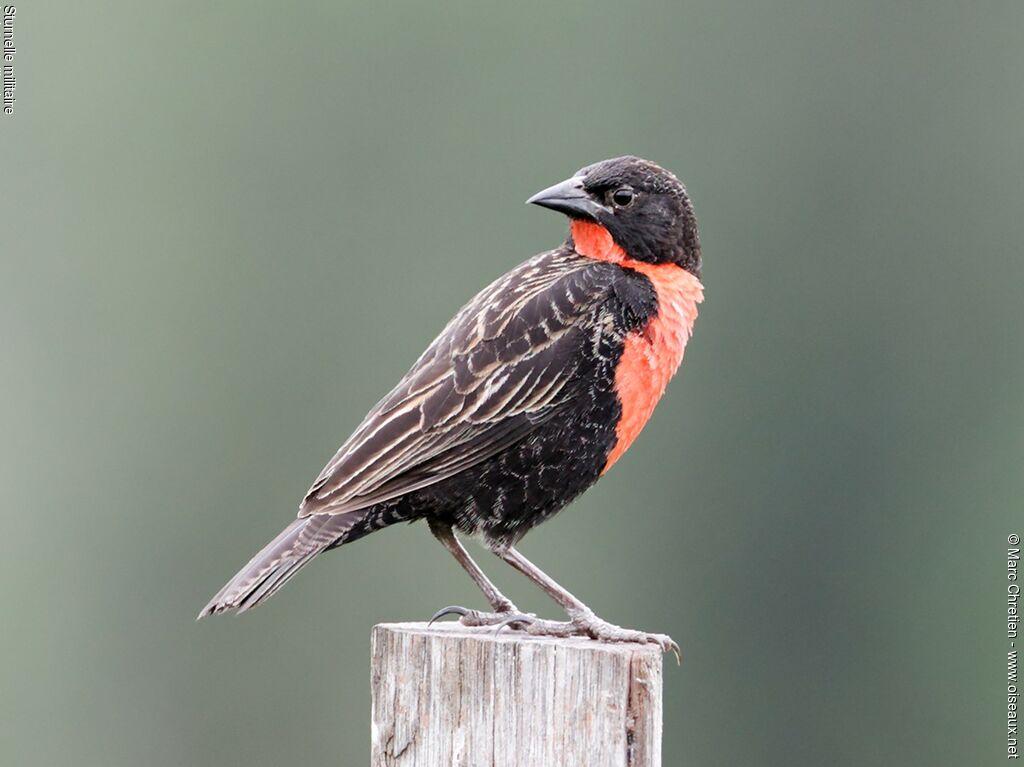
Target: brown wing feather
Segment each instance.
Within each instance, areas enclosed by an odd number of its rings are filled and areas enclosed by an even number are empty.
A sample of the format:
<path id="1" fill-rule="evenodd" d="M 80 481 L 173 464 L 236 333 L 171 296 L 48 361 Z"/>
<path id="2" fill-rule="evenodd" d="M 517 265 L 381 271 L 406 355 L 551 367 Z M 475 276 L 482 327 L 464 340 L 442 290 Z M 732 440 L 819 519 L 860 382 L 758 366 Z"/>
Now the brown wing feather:
<path id="1" fill-rule="evenodd" d="M 341 513 L 365 507 L 434 484 L 492 456 L 528 435 L 572 397 L 575 367 L 583 345 L 591 342 L 593 333 L 601 331 L 596 312 L 612 288 L 614 269 L 562 249 L 532 258 L 484 289 L 457 314 L 401 381 L 369 414 L 319 475 L 300 507 L 299 517 L 323 513 Z"/>

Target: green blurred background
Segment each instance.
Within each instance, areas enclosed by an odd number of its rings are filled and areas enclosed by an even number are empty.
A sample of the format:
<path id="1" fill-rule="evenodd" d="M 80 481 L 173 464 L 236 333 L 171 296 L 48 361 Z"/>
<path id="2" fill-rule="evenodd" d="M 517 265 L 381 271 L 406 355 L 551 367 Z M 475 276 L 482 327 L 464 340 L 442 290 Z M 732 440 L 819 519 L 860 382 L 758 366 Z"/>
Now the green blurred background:
<path id="1" fill-rule="evenodd" d="M 1005 760 L 1005 537 L 1023 526 L 1024 366 L 1021 241 L 1024 237 L 1024 6 L 1019 2 L 703 2 L 675 3 L 24 3 L 15 16 L 17 112 L 0 120 L 0 342 L 2 346 L 0 472 L 0 761 L 6 765 L 366 765 L 369 751 L 368 641 L 375 621 L 421 619 L 448 602 L 482 604 L 471 584 L 421 525 L 393 528 L 319 560 L 265 607 L 243 617 L 192 622 L 207 598 L 293 516 L 299 498 L 336 447 L 469 295 L 514 264 L 562 240 L 565 221 L 522 200 L 586 163 L 629 152 L 676 170 L 695 199 L 704 243 L 706 300 L 684 367 L 645 434 L 600 486 L 525 540 L 523 550 L 611 621 L 671 633 L 684 648 L 684 665 L 666 664 L 665 765 L 980 765 Z M 482 555 L 485 566 L 521 605 L 557 617 L 557 609 L 497 561 Z"/>

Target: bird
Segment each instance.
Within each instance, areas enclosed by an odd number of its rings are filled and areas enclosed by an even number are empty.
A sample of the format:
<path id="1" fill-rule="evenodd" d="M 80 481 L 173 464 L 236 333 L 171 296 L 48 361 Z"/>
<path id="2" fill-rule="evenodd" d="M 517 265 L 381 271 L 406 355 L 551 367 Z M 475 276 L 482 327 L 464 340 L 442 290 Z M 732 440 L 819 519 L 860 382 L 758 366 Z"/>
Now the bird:
<path id="1" fill-rule="evenodd" d="M 610 470 L 643 429 L 681 362 L 703 298 L 701 246 L 694 209 L 686 189 L 672 172 L 631 154 L 592 164 L 529 198 L 526 202 L 566 215 L 570 233 L 558 247 L 530 258 L 479 292 L 451 320 L 396 386 L 375 405 L 319 474 L 301 502 L 297 518 L 259 552 L 210 600 L 198 617 L 229 611 L 244 612 L 268 599 L 313 558 L 396 523 L 422 520 L 484 594 L 491 611 L 471 610 L 456 604 L 438 611 L 432 619 L 455 614 L 464 625 L 505 627 L 541 636 L 583 636 L 602 641 L 651 643 L 678 654 L 678 646 L 669 636 L 620 627 L 606 621 L 519 552 L 517 546 L 526 533 L 561 510 Z M 533 582 L 566 612 L 567 621 L 551 621 L 523 612 L 494 585 L 465 548 L 456 533 L 479 539 L 485 548 Z"/>

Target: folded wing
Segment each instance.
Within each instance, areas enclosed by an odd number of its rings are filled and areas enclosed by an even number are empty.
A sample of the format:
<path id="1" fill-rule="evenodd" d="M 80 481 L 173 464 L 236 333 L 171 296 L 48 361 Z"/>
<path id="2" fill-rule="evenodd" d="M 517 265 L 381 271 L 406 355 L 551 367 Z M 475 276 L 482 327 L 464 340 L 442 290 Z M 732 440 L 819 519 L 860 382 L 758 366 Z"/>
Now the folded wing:
<path id="1" fill-rule="evenodd" d="M 595 335 L 609 330 L 601 309 L 613 288 L 617 267 L 585 259 L 565 250 L 543 254 L 526 262 L 483 290 L 458 313 L 396 387 L 369 414 L 319 475 L 300 507 L 299 516 L 341 513 L 365 507 L 435 484 L 493 456 L 526 437 L 573 398 L 577 367 L 588 345 L 596 342 Z"/>

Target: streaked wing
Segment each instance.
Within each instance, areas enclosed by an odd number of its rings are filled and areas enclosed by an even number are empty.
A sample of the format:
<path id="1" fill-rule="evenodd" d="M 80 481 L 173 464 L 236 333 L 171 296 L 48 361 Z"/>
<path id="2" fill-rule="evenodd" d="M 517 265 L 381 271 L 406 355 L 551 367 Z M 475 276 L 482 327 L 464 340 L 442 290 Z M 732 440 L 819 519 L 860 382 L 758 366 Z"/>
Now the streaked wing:
<path id="1" fill-rule="evenodd" d="M 376 405 L 317 478 L 300 507 L 300 517 L 318 513 L 340 513 L 364 507 L 434 484 L 493 456 L 527 436 L 573 397 L 576 367 L 595 335 L 605 331 L 599 309 L 612 289 L 617 269 L 562 250 L 541 254 L 516 268 L 482 291 L 458 313 L 392 392 Z"/>

